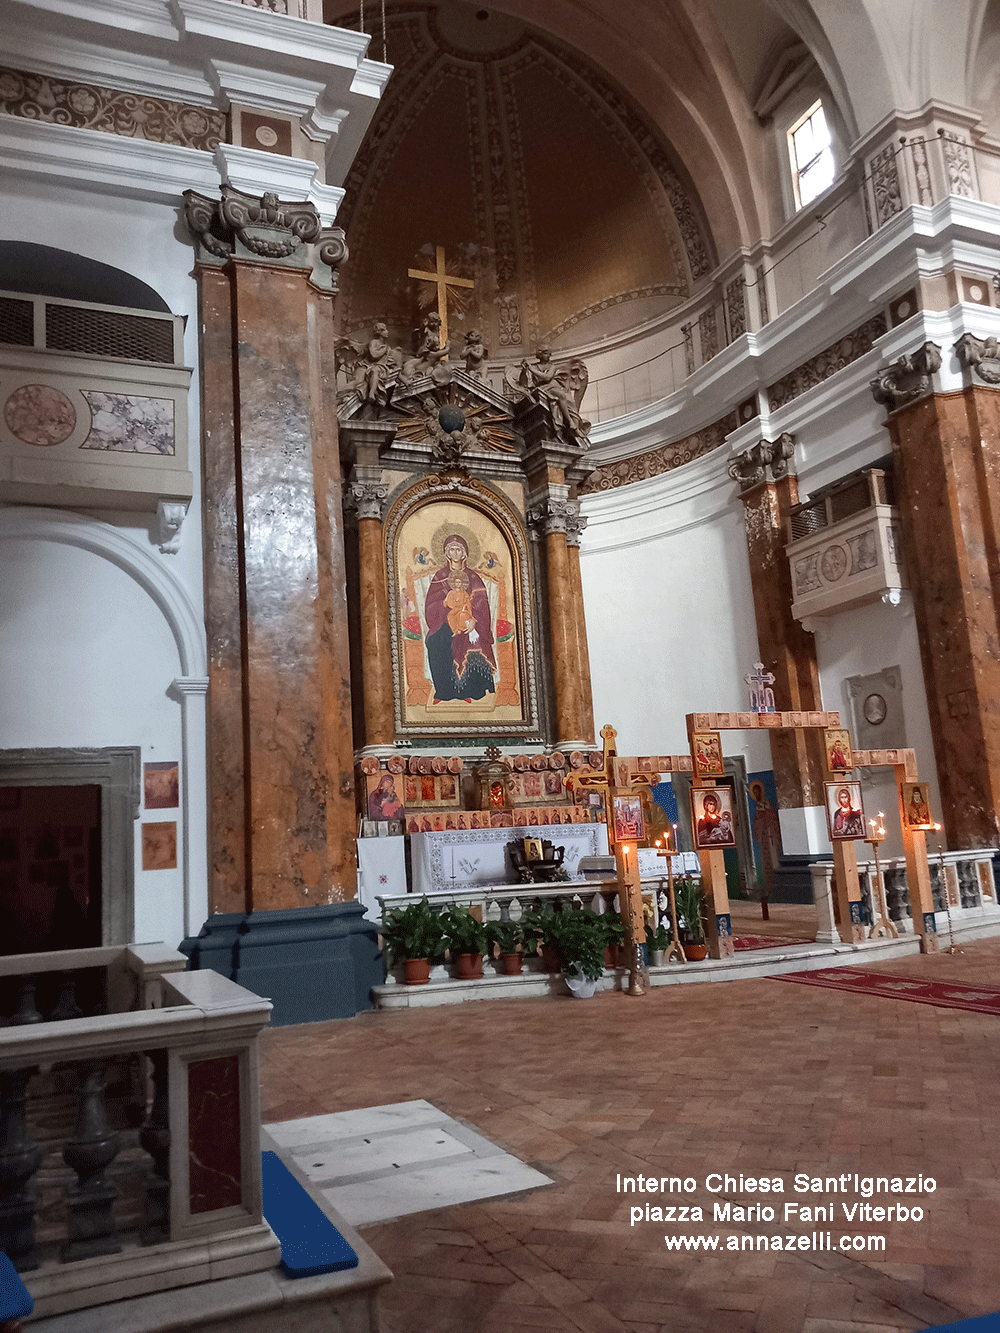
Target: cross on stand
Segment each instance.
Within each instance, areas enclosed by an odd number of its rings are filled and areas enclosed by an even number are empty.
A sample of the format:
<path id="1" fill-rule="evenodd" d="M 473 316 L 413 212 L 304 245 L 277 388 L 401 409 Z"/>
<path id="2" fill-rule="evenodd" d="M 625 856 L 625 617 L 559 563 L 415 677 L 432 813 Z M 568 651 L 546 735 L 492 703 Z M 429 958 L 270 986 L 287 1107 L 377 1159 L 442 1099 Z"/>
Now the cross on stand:
<path id="1" fill-rule="evenodd" d="M 418 280 L 435 282 L 437 291 L 437 310 L 441 320 L 440 344 L 443 349 L 447 345 L 449 336 L 447 306 L 448 287 L 474 288 L 474 281 L 446 274 L 445 251 L 443 246 L 436 246 L 436 267 L 434 271 L 427 271 L 408 269 L 408 276 Z"/>
<path id="2" fill-rule="evenodd" d="M 604 745 L 604 770 L 578 770 L 567 777 L 566 784 L 574 793 L 577 788 L 600 794 L 604 800 L 608 840 L 615 856 L 619 901 L 627 935 L 630 975 L 628 994 L 638 996 L 648 992 L 648 973 L 642 961 L 642 945 L 645 939 L 645 932 L 637 849 L 638 843 L 646 840 L 645 827 L 640 808 L 637 822 L 630 828 L 623 822 L 629 814 L 628 810 L 618 811 L 622 818 L 616 827 L 615 799 L 637 796 L 641 790 L 655 784 L 659 775 L 631 774 L 631 760 L 617 756 L 615 745 L 617 731 L 607 723 L 600 732 Z M 629 834 L 630 842 L 617 836 L 618 829 Z"/>

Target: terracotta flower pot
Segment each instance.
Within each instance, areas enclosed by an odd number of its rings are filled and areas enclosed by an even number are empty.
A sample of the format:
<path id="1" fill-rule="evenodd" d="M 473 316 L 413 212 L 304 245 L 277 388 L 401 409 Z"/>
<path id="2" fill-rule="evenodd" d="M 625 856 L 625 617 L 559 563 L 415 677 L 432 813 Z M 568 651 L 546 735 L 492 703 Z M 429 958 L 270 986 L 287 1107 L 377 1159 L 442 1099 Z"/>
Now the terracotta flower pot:
<path id="1" fill-rule="evenodd" d="M 504 975 L 519 975 L 522 971 L 522 955 L 516 952 L 511 954 L 501 954 L 499 959 L 500 965 L 500 972 Z"/>
<path id="2" fill-rule="evenodd" d="M 429 984 L 430 964 L 429 959 L 405 959 L 404 964 L 404 977 L 406 984 L 416 985 Z"/>
<path id="3" fill-rule="evenodd" d="M 455 978 L 466 980 L 483 978 L 483 959 L 481 954 L 460 953 L 455 956 Z"/>
<path id="4" fill-rule="evenodd" d="M 690 961 L 699 961 L 704 960 L 707 956 L 707 944 L 703 943 L 685 943 L 683 946 L 686 958 Z"/>

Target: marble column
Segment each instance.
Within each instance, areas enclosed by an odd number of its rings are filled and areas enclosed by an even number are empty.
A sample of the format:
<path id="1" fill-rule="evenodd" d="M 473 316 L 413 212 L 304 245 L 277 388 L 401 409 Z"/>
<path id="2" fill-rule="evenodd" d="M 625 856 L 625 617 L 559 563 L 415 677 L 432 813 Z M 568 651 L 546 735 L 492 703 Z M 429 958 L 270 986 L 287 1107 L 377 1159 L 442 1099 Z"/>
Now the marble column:
<path id="1" fill-rule="evenodd" d="M 579 504 L 555 493 L 569 488 L 549 486 L 549 498 L 529 509 L 528 518 L 545 536 L 548 610 L 555 710 L 556 744 L 559 749 L 582 748 L 584 744 L 581 702 L 581 671 L 575 615 L 575 603 L 567 538 L 567 524 L 578 517 Z"/>
<path id="2" fill-rule="evenodd" d="M 892 439 L 902 534 L 917 627 L 942 803 L 942 818 L 947 844 L 952 850 L 1000 845 L 1000 650 L 1000 390 L 972 383 L 959 393 L 928 393 L 891 411 L 886 424 Z"/>
<path id="3" fill-rule="evenodd" d="M 186 221 L 199 240 L 197 271 L 201 288 L 207 614 L 210 657 L 211 909 L 217 912 L 273 910 L 331 903 L 353 897 L 356 891 L 353 760 L 343 532 L 334 375 L 333 290 L 330 270 L 346 253 L 340 233 L 322 230 L 312 205 L 284 203 L 267 194 L 257 202 L 224 185 L 221 203 L 186 193 Z"/>
<path id="4" fill-rule="evenodd" d="M 393 689 L 391 669 L 391 652 L 382 509 L 389 488 L 377 482 L 355 480 L 348 486 L 347 501 L 357 513 L 360 638 L 365 748 L 391 746 L 394 738 Z"/>
<path id="5" fill-rule="evenodd" d="M 816 862 L 809 867 L 817 913 L 817 925 L 815 941 L 819 943 L 840 943 L 840 937 L 837 931 L 833 907 L 832 884 L 834 869 L 833 864 L 826 862 Z"/>
<path id="6" fill-rule="evenodd" d="M 798 502 L 797 478 L 785 475 L 749 486 L 741 495 L 745 508 L 746 536 L 760 659 L 775 678 L 772 689 L 779 709 L 793 711 L 822 711 L 822 703 L 814 639 L 792 615 L 793 591 L 786 552 L 788 511 Z M 824 806 L 826 769 L 821 732 L 805 730 L 769 731 L 769 736 L 779 807 L 783 809 Z"/>
<path id="7" fill-rule="evenodd" d="M 566 536 L 570 586 L 573 600 L 571 615 L 575 638 L 576 660 L 578 665 L 579 693 L 579 716 L 582 738 L 586 746 L 594 746 L 595 734 L 588 645 L 583 595 L 580 556 L 580 538 L 587 521 L 584 517 L 577 515 L 567 519 Z"/>

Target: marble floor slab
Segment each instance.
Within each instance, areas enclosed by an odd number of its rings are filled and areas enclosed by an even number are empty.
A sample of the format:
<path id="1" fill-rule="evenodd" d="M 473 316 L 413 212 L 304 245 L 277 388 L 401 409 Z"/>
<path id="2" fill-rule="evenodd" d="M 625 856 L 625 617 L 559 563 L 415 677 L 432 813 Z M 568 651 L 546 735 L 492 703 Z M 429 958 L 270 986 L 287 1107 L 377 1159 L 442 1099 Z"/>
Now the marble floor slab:
<path id="1" fill-rule="evenodd" d="M 281 1155 L 319 1195 L 355 1227 L 367 1225 L 431 1209 L 513 1194 L 552 1183 L 550 1179 L 517 1159 L 480 1134 L 421 1099 L 385 1107 L 376 1107 L 265 1125 Z"/>

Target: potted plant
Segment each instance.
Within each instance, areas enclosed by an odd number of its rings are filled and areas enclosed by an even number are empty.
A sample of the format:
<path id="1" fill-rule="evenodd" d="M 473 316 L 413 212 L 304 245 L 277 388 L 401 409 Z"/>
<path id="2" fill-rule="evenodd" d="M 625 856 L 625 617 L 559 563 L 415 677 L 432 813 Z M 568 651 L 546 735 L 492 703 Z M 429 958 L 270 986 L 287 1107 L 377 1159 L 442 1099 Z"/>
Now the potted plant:
<path id="1" fill-rule="evenodd" d="M 662 920 L 655 930 L 649 924 L 646 928 L 646 941 L 649 964 L 655 967 L 663 966 L 664 954 L 670 943 L 670 937 Z"/>
<path id="2" fill-rule="evenodd" d="M 551 905 L 546 903 L 539 906 L 527 909 L 522 915 L 520 924 L 522 929 L 524 942 L 524 952 L 530 956 L 541 954 L 543 971 L 556 972 L 561 970 L 560 960 L 554 943 L 555 935 L 558 929 L 556 918 L 562 915 Z"/>
<path id="3" fill-rule="evenodd" d="M 380 929 L 384 944 L 389 949 L 394 961 L 401 960 L 404 966 L 404 977 L 407 984 L 428 984 L 431 962 L 439 957 L 442 951 L 442 934 L 441 919 L 432 909 L 425 896 L 418 901 L 399 908 L 391 908 L 385 912 Z"/>
<path id="4" fill-rule="evenodd" d="M 593 995 L 598 981 L 604 972 L 604 953 L 606 934 L 599 917 L 585 910 L 558 912 L 552 941 L 558 953 L 563 974 L 571 993 L 578 998 L 585 998 Z"/>
<path id="5" fill-rule="evenodd" d="M 486 923 L 486 933 L 491 952 L 498 955 L 501 973 L 505 975 L 519 975 L 522 969 L 522 958 L 520 947 L 523 941 L 522 923 L 509 920 L 498 920 Z"/>
<path id="6" fill-rule="evenodd" d="M 482 966 L 483 955 L 487 947 L 487 936 L 485 927 L 469 908 L 454 905 L 441 914 L 441 923 L 447 948 L 455 965 L 455 976 L 460 979 L 477 979 L 483 976 Z"/>
<path id="7" fill-rule="evenodd" d="M 626 935 L 626 928 L 625 923 L 619 914 L 609 911 L 598 917 L 604 933 L 605 955 L 605 965 L 609 967 L 624 966 L 625 962 L 622 955 L 625 951 Z"/>
<path id="8" fill-rule="evenodd" d="M 707 949 L 702 918 L 704 904 L 704 894 L 701 881 L 694 877 L 684 877 L 679 880 L 675 888 L 675 898 L 677 910 L 684 923 L 682 942 L 686 958 L 690 961 L 703 960 L 707 954 Z"/>

